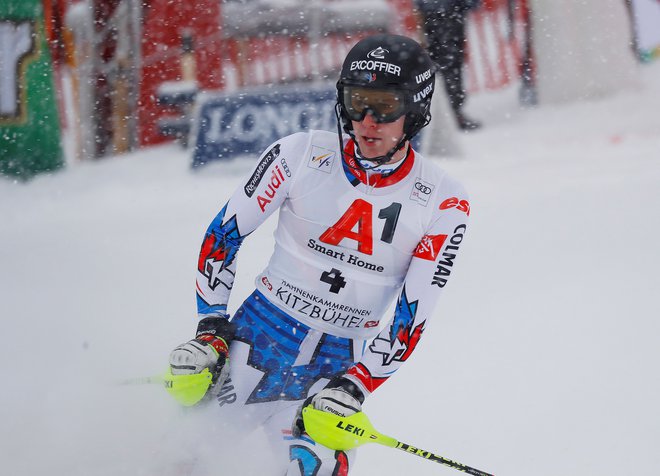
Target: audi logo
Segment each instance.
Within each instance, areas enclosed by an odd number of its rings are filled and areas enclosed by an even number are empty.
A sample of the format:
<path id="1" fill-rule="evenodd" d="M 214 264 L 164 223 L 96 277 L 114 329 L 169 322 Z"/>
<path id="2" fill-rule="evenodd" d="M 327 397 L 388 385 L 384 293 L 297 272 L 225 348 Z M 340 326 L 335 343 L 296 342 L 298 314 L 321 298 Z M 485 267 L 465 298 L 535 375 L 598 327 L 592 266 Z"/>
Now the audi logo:
<path id="1" fill-rule="evenodd" d="M 285 159 L 283 157 L 281 160 L 281 163 L 287 177 L 291 177 L 291 174 L 290 169 L 289 169 Z"/>
<path id="2" fill-rule="evenodd" d="M 418 190 L 422 193 L 427 195 L 431 193 L 432 189 L 429 187 L 425 185 L 420 182 L 416 182 L 414 186 Z"/>

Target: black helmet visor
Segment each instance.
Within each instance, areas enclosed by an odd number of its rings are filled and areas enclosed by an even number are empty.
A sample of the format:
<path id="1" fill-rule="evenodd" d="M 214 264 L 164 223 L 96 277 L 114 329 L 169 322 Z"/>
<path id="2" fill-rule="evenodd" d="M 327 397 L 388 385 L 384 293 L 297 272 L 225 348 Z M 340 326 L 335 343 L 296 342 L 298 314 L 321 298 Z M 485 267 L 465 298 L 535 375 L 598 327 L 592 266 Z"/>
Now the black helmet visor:
<path id="1" fill-rule="evenodd" d="M 378 89 L 347 85 L 343 87 L 343 102 L 344 108 L 349 118 L 354 121 L 359 122 L 363 120 L 367 113 L 371 113 L 375 121 L 379 123 L 386 123 L 393 122 L 402 116 L 407 112 L 407 102 L 406 95 L 403 91 L 399 91 L 392 89 Z"/>

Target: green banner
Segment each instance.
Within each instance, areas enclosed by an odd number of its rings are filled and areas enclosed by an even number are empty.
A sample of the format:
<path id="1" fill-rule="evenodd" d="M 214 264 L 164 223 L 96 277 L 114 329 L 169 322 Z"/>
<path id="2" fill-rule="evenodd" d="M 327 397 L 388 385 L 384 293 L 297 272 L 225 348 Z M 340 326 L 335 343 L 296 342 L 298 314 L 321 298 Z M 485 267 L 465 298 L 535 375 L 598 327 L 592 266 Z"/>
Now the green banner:
<path id="1" fill-rule="evenodd" d="M 60 129 L 55 96 L 51 58 L 44 29 L 44 18 L 41 0 L 0 0 L 0 173 L 27 180 L 39 172 L 53 171 L 63 165 L 63 157 L 60 139 Z"/>

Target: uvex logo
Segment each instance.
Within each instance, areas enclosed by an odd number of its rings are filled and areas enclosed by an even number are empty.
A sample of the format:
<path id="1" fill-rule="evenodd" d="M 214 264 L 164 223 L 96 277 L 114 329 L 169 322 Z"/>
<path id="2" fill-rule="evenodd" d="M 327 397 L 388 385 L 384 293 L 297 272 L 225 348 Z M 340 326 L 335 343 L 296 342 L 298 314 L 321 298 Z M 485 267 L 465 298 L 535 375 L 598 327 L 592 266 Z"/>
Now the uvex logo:
<path id="1" fill-rule="evenodd" d="M 418 75 L 416 75 L 416 83 L 419 84 L 431 78 L 431 70 L 429 69 Z"/>
<path id="2" fill-rule="evenodd" d="M 433 89 L 433 85 L 432 83 L 427 85 L 424 89 L 418 92 L 413 95 L 413 102 L 417 103 L 421 101 L 427 97 L 428 95 L 432 93 Z"/>

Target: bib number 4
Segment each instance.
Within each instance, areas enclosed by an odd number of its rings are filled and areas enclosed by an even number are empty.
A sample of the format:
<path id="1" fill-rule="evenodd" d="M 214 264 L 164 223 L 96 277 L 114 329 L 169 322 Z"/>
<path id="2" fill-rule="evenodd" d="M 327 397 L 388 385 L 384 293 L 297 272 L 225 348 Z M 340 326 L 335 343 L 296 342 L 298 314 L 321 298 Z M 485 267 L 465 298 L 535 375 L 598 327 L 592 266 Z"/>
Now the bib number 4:
<path id="1" fill-rule="evenodd" d="M 332 293 L 338 294 L 341 289 L 345 287 L 346 282 L 341 273 L 338 269 L 332 268 L 330 272 L 326 271 L 322 273 L 320 280 L 321 281 L 330 285 L 329 291 Z"/>

